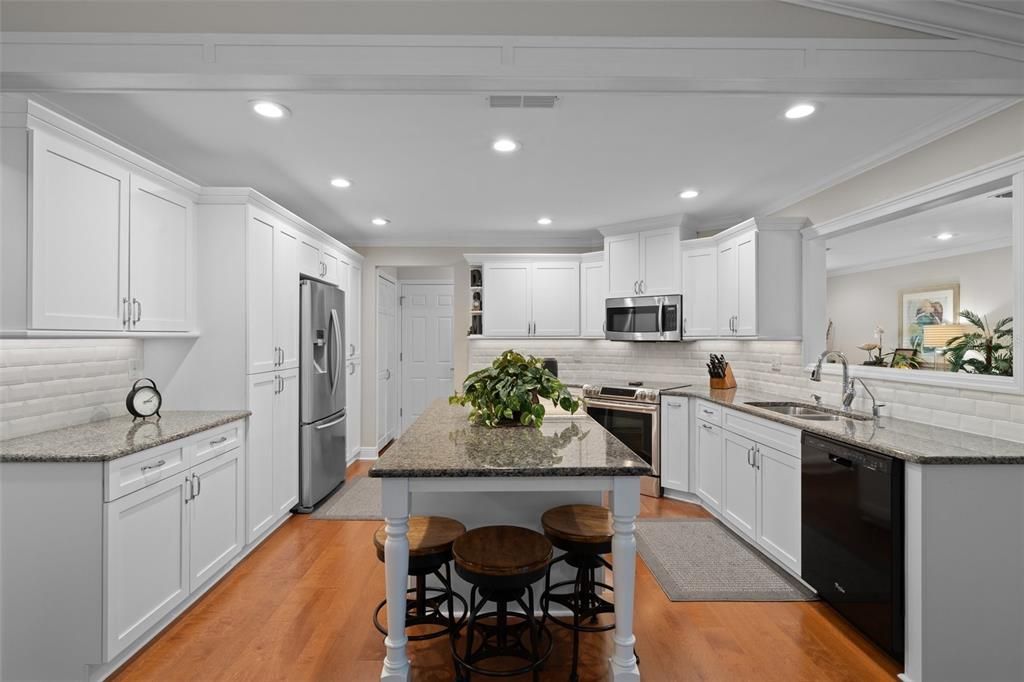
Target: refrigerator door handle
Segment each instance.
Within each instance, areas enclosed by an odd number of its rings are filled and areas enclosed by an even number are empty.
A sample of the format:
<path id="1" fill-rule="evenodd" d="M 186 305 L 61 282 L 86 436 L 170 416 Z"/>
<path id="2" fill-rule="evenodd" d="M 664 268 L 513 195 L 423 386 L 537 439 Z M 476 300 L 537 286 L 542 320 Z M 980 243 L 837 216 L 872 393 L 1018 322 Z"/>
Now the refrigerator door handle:
<path id="1" fill-rule="evenodd" d="M 324 424 L 313 427 L 317 430 L 321 430 L 332 427 L 342 422 L 346 419 L 346 415 L 345 410 L 342 409 L 341 416 L 336 419 Z"/>
<path id="2" fill-rule="evenodd" d="M 333 394 L 339 381 L 339 375 L 343 352 L 342 348 L 341 329 L 336 309 L 331 308 L 331 324 L 333 328 L 333 341 L 331 350 L 333 367 L 331 377 L 331 392 Z"/>

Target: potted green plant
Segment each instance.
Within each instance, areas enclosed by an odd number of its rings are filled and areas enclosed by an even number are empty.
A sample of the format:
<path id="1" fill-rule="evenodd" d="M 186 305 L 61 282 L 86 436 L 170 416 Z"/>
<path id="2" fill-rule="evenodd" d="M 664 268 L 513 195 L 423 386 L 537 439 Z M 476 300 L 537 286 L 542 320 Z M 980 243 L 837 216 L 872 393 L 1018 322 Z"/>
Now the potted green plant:
<path id="1" fill-rule="evenodd" d="M 987 320 L 969 310 L 962 310 L 959 316 L 968 321 L 977 331 L 970 331 L 949 340 L 945 356 L 952 372 L 960 372 L 1008 376 L 1013 375 L 1013 342 L 1012 317 L 1003 318 L 990 328 Z"/>
<path id="2" fill-rule="evenodd" d="M 449 397 L 450 404 L 467 405 L 471 407 L 470 420 L 488 427 L 513 426 L 517 425 L 541 427 L 546 411 L 541 399 L 551 400 L 552 404 L 572 413 L 579 409 L 580 403 L 554 375 L 543 367 L 542 360 L 533 356 L 526 356 L 508 349 L 495 359 L 490 366 L 472 373 L 464 381 L 461 394 L 457 392 Z"/>

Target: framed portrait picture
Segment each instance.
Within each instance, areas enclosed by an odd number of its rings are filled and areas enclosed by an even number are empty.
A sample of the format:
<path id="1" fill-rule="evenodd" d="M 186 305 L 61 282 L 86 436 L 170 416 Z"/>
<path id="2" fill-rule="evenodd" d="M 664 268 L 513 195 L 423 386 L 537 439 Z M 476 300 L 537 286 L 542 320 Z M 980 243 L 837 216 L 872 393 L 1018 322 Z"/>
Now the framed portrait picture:
<path id="1" fill-rule="evenodd" d="M 907 290 L 899 292 L 899 348 L 920 349 L 926 352 L 935 350 L 924 346 L 923 327 L 935 324 L 951 324 L 956 322 L 959 316 L 959 301 L 960 287 L 958 283 L 921 289 Z"/>

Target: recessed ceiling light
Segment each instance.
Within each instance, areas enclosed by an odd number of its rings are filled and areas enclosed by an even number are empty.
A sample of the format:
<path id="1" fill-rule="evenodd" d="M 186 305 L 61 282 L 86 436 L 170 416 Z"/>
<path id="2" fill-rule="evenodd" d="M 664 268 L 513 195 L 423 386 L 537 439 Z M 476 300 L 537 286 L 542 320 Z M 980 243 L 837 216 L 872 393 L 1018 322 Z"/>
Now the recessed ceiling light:
<path id="1" fill-rule="evenodd" d="M 341 177 L 336 177 L 331 179 L 330 183 L 333 187 L 340 188 L 347 188 L 351 187 L 352 183 L 348 179 Z"/>
<path id="2" fill-rule="evenodd" d="M 687 189 L 679 193 L 679 197 L 683 199 L 690 199 L 695 198 L 699 195 L 699 191 L 695 189 Z"/>
<path id="3" fill-rule="evenodd" d="M 372 224 L 376 226 L 385 226 L 392 222 L 388 219 L 381 217 L 376 217 L 371 220 Z"/>
<path id="4" fill-rule="evenodd" d="M 541 217 L 537 220 L 537 224 L 544 226 L 552 225 L 553 220 L 549 217 Z"/>
<path id="5" fill-rule="evenodd" d="M 520 144 L 511 138 L 503 137 L 497 139 L 493 142 L 492 147 L 495 151 L 502 153 L 510 153 L 516 151 L 520 148 Z"/>
<path id="6" fill-rule="evenodd" d="M 256 100 L 251 102 L 252 107 L 254 112 L 263 117 L 273 119 L 278 119 L 285 118 L 290 115 L 290 110 L 286 107 L 280 104 L 267 100 Z"/>
<path id="7" fill-rule="evenodd" d="M 943 241 L 951 239 L 954 237 L 954 234 L 949 232 L 943 232 L 935 235 L 935 239 Z"/>
<path id="8" fill-rule="evenodd" d="M 785 117 L 788 119 L 801 119 L 810 116 L 816 111 L 816 107 L 814 104 L 806 103 L 800 103 L 789 108 L 785 113 Z"/>

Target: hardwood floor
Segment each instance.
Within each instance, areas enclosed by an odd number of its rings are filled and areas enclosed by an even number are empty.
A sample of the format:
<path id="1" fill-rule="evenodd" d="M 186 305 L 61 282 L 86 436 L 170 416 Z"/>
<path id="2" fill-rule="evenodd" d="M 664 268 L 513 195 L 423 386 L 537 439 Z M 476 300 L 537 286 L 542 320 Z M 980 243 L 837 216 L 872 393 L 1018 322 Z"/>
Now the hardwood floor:
<path id="1" fill-rule="evenodd" d="M 287 522 L 207 594 L 111 678 L 120 682 L 135 680 L 332 680 L 355 682 L 378 680 L 384 652 L 382 637 L 371 625 L 371 613 L 384 594 L 384 572 L 371 542 L 379 521 L 328 521 L 298 515 Z M 892 680 L 901 668 L 821 603 L 671 603 L 638 557 L 636 623 L 637 649 L 644 681 L 847 681 Z M 452 679 L 446 639 L 410 644 L 414 681 L 431 682 Z M 583 636 L 580 680 L 605 680 L 611 639 L 609 634 Z M 700 507 L 664 499 L 643 498 L 642 516 L 708 516 Z M 555 650 L 543 675 L 544 680 L 567 680 L 569 641 L 562 630 L 557 632 Z M 369 463 L 359 462 L 350 469 L 349 478 L 365 474 Z"/>

